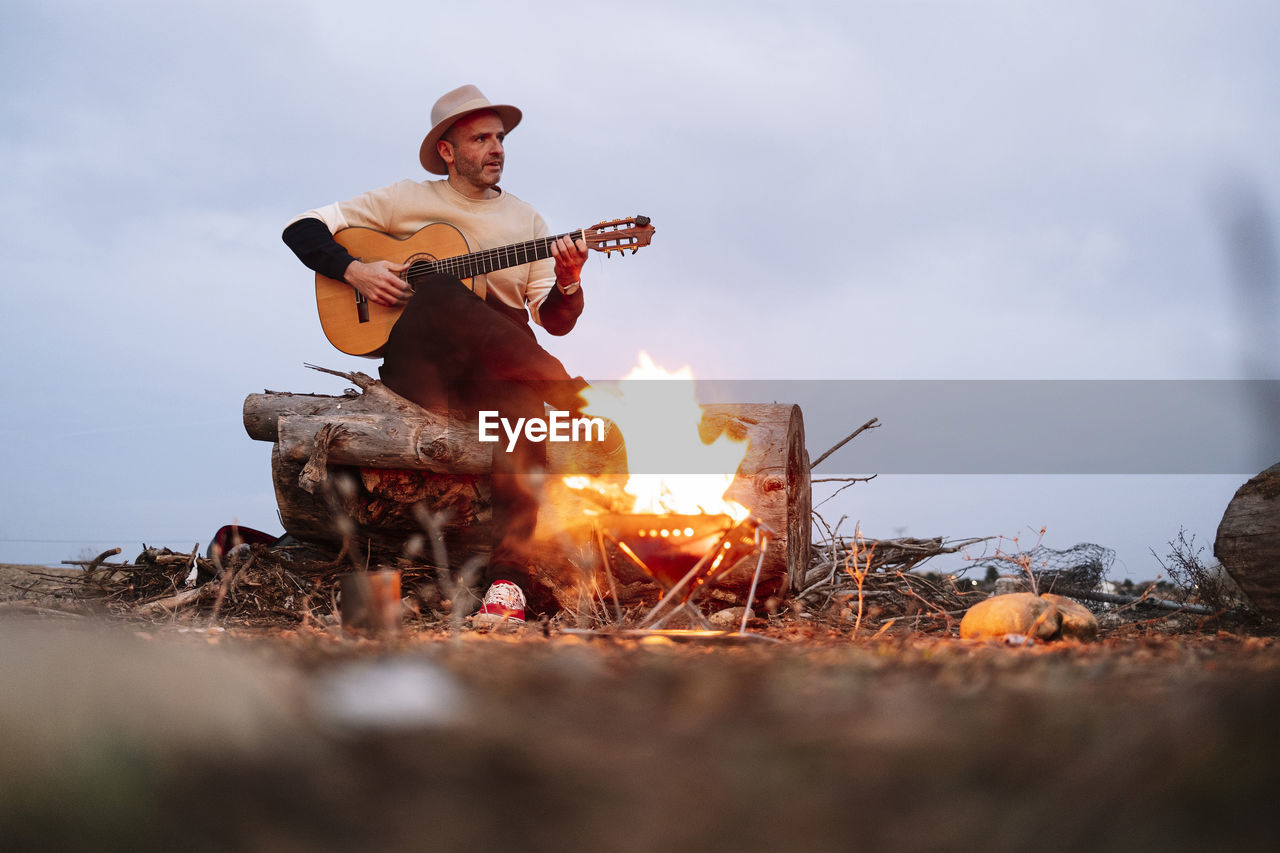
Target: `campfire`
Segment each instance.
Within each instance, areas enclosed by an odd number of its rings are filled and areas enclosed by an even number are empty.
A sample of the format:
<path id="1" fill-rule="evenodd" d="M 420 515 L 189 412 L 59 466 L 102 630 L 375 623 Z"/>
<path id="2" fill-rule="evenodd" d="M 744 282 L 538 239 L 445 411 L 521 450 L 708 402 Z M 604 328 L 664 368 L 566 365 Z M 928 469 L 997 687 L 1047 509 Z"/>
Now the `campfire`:
<path id="1" fill-rule="evenodd" d="M 647 352 L 641 352 L 638 365 L 617 384 L 594 386 L 586 390 L 586 414 L 607 418 L 619 426 L 626 442 L 630 474 L 614 509 L 629 514 L 725 515 L 737 522 L 746 518 L 751 512 L 739 502 L 726 497 L 746 451 L 746 442 L 723 433 L 707 444 L 702 439 L 703 411 L 696 398 L 692 372 L 688 366 L 672 373 L 655 364 Z M 568 477 L 565 483 L 572 488 L 585 489 L 592 487 L 589 477 Z M 607 487 L 596 486 L 598 491 L 607 492 Z"/>
<path id="2" fill-rule="evenodd" d="M 695 598 L 700 591 L 750 555 L 760 554 L 747 606 L 748 612 L 770 531 L 748 508 L 728 495 L 748 447 L 744 437 L 735 438 L 724 429 L 707 442 L 703 407 L 697 401 L 691 369 L 667 372 L 642 351 L 639 365 L 614 386 L 594 386 L 587 391 L 587 414 L 613 420 L 625 437 L 630 473 L 622 487 L 609 478 L 573 476 L 563 478 L 566 486 L 592 496 L 594 505 L 583 511 L 593 518 L 598 547 L 612 576 L 614 554 L 639 568 L 663 588 L 663 597 L 644 622 L 658 626 Z M 702 615 L 691 607 L 683 608 L 698 622 Z M 674 601 L 677 605 L 658 620 L 658 613 Z"/>

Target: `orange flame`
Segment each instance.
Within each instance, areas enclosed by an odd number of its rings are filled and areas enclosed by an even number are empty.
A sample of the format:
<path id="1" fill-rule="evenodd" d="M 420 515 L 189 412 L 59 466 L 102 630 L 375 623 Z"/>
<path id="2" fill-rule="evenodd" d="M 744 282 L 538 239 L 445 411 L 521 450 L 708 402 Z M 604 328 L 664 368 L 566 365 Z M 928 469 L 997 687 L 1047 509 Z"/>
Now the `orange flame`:
<path id="1" fill-rule="evenodd" d="M 642 472 L 630 476 L 624 490 L 635 499 L 629 512 L 655 514 L 725 514 L 740 522 L 749 515 L 749 509 L 725 497 L 748 446 L 723 434 L 710 444 L 703 443 L 698 432 L 703 410 L 697 401 L 691 368 L 686 366 L 672 373 L 655 364 L 646 352 L 640 352 L 639 363 L 616 387 L 594 386 L 586 390 L 587 414 L 609 418 L 618 425 L 625 440 L 630 470 Z M 586 478 L 566 477 L 566 486 L 585 488 Z M 665 471 L 715 472 L 711 473 L 657 474 L 644 472 Z"/>

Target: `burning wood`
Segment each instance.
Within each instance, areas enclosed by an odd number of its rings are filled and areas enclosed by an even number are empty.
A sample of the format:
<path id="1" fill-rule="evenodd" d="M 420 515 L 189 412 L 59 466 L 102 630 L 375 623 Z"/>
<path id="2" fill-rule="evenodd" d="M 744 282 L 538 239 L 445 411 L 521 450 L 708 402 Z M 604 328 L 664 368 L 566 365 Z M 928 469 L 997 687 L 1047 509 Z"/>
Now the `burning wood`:
<path id="1" fill-rule="evenodd" d="M 751 517 L 738 521 L 724 515 L 627 514 L 601 517 L 597 522 L 596 537 L 611 587 L 618 555 L 624 557 L 663 587 L 663 597 L 642 621 L 642 625 L 654 624 L 656 628 L 682 609 L 697 623 L 707 628 L 711 625 L 691 606 L 698 593 L 712 585 L 746 558 L 758 554 L 742 621 L 745 626 L 759 581 L 759 575 L 768 544 L 768 529 Z M 674 606 L 658 621 L 658 613 L 674 602 Z"/>
<path id="2" fill-rule="evenodd" d="M 615 385 L 589 388 L 586 413 L 601 416 L 618 425 L 626 440 L 630 474 L 626 477 L 566 476 L 561 484 L 582 499 L 580 513 L 605 530 L 598 543 L 608 569 L 637 567 L 671 591 L 705 552 L 713 530 L 725 535 L 732 527 L 750 522 L 752 531 L 766 531 L 775 544 L 757 564 L 734 552 L 711 556 L 695 586 L 716 578 L 741 602 L 760 578 L 764 579 L 763 595 L 779 594 L 807 556 L 809 532 L 809 468 L 799 407 L 737 404 L 707 407 L 698 403 L 691 370 L 666 371 L 641 352 L 639 366 Z M 559 520 L 567 530 L 582 523 L 569 516 Z"/>
<path id="3" fill-rule="evenodd" d="M 631 506 L 621 511 L 658 515 L 673 513 L 688 515 L 723 514 L 739 521 L 749 515 L 749 509 L 727 495 L 747 449 L 745 434 L 723 430 L 705 440 L 702 432 L 703 410 L 696 398 L 692 374 L 688 366 L 672 373 L 655 364 L 647 353 L 640 353 L 640 364 L 615 386 L 594 386 L 583 392 L 589 402 L 585 413 L 607 418 L 618 425 L 626 439 L 630 474 L 622 490 L 632 498 Z M 583 478 L 573 478 L 566 484 L 576 488 Z"/>

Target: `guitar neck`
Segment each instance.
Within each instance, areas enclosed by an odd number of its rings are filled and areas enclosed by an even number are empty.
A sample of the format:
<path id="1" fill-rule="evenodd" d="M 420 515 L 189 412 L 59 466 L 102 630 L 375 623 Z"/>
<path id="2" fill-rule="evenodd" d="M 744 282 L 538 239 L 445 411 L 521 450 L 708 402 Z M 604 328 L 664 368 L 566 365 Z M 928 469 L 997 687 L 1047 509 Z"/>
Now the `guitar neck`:
<path id="1" fill-rule="evenodd" d="M 414 262 L 406 274 L 406 279 L 413 284 L 432 274 L 445 273 L 460 279 L 467 279 L 498 270 L 530 263 L 551 257 L 551 245 L 564 235 L 575 241 L 584 238 L 584 231 L 580 229 L 567 234 L 544 237 L 517 244 L 442 259 Z"/>

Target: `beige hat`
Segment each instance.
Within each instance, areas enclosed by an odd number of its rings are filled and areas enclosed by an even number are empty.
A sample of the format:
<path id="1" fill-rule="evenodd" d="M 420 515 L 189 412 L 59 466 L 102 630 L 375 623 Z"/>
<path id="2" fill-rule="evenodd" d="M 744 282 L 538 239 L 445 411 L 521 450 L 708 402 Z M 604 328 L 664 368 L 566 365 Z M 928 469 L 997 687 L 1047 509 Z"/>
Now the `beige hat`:
<path id="1" fill-rule="evenodd" d="M 522 114 L 518 108 L 508 105 L 494 105 L 473 85 L 468 84 L 446 93 L 434 105 L 431 112 L 432 128 L 425 138 L 420 149 L 420 162 L 428 172 L 441 175 L 448 174 L 447 166 L 438 153 L 436 144 L 452 125 L 465 116 L 483 110 L 494 110 L 502 119 L 506 131 L 510 132 L 521 120 Z"/>

